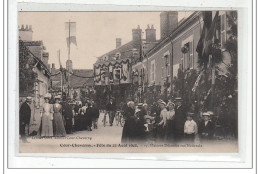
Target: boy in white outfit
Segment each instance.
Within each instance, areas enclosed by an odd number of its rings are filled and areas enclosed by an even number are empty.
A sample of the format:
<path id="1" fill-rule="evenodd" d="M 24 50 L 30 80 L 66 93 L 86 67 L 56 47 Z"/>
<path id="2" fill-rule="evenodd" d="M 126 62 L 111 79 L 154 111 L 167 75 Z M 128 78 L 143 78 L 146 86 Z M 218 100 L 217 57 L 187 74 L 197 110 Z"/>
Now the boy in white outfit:
<path id="1" fill-rule="evenodd" d="M 194 142 L 195 137 L 196 133 L 197 135 L 198 129 L 196 122 L 193 119 L 194 113 L 187 113 L 187 119 L 184 125 L 184 136 L 186 141 L 189 142 Z"/>

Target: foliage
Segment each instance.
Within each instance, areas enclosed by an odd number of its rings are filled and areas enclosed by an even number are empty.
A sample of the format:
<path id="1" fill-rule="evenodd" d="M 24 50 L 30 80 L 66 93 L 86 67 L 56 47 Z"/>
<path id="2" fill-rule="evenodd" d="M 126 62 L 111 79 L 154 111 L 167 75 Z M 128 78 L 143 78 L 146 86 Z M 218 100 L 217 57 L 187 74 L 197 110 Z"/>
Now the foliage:
<path id="1" fill-rule="evenodd" d="M 19 93 L 22 95 L 32 95 L 34 91 L 34 85 L 37 80 L 37 72 L 36 74 L 33 70 L 34 66 L 34 60 L 31 56 L 28 49 L 24 45 L 22 41 L 19 41 Z"/>
<path id="2" fill-rule="evenodd" d="M 197 71 L 193 69 L 189 70 L 189 69 L 184 72 L 183 71 L 179 69 L 177 77 L 175 77 L 173 81 L 174 87 L 174 92 L 171 98 L 172 100 L 177 97 L 181 97 L 183 99 L 184 103 L 186 106 L 190 106 L 196 100 L 196 96 L 194 92 L 192 92 L 192 89 L 195 83 L 198 76 L 198 75 Z"/>

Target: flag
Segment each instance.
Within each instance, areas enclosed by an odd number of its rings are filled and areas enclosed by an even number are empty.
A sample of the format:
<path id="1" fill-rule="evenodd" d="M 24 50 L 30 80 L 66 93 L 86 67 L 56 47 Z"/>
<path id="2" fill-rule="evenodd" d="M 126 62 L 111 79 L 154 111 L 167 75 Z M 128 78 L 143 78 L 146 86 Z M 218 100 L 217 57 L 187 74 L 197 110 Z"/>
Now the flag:
<path id="1" fill-rule="evenodd" d="M 215 35 L 217 21 L 218 19 L 219 12 L 217 11 L 211 25 L 206 37 L 204 42 L 203 54 L 208 58 L 209 56 L 212 43 L 213 36 Z"/>
<path id="2" fill-rule="evenodd" d="M 67 43 L 68 48 L 71 42 L 72 43 L 76 45 L 77 45 L 76 36 L 76 22 L 65 22 L 65 28 L 67 39 L 66 37 Z"/>
<path id="3" fill-rule="evenodd" d="M 204 24 L 200 39 L 197 46 L 196 51 L 198 52 L 198 56 L 200 64 L 204 64 L 204 66 L 206 66 L 209 60 L 208 60 L 210 52 L 211 44 L 212 44 L 212 40 L 216 30 L 216 26 L 218 19 L 219 12 L 217 11 L 212 22 L 211 23 L 212 16 L 212 12 L 204 12 L 203 15 Z"/>
<path id="4" fill-rule="evenodd" d="M 210 12 L 203 12 L 203 19 L 204 23 L 202 31 L 201 36 L 197 45 L 196 52 L 198 52 L 198 56 L 200 64 L 203 64 L 205 62 L 205 58 L 203 56 L 204 41 L 206 37 L 210 27 L 211 23 L 212 13 Z"/>

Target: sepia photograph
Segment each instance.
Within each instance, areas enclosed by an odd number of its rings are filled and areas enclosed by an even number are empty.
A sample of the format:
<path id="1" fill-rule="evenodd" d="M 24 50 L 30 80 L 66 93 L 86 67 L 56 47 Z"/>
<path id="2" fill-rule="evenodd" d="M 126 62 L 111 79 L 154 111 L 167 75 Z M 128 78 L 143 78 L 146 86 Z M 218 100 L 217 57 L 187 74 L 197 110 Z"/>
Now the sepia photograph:
<path id="1" fill-rule="evenodd" d="M 221 10 L 185 11 L 74 11 L 19 11 L 17 31 L 18 35 L 19 82 L 19 117 L 18 150 L 20 154 L 33 153 L 238 153 L 239 128 L 238 123 L 238 27 L 238 10 Z"/>

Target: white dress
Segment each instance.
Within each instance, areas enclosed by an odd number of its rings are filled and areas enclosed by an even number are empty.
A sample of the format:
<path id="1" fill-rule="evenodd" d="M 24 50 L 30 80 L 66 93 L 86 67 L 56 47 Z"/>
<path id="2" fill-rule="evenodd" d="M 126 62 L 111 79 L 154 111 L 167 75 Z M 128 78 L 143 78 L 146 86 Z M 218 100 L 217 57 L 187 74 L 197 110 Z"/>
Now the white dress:
<path id="1" fill-rule="evenodd" d="M 42 123 L 41 132 L 41 136 L 48 137 L 53 136 L 53 122 L 52 124 L 53 116 L 53 105 L 48 103 L 44 103 L 42 107 L 42 111 L 41 109 L 42 115 L 42 121 L 41 125 Z"/>

